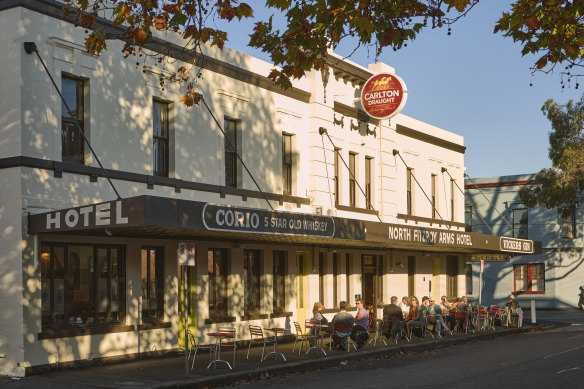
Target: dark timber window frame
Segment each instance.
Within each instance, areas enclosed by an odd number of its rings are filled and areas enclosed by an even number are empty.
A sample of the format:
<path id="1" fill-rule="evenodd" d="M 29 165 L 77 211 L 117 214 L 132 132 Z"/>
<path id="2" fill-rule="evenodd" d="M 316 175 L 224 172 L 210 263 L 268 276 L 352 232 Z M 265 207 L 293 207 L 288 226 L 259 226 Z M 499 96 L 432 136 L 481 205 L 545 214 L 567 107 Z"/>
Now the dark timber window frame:
<path id="1" fill-rule="evenodd" d="M 224 142 L 225 164 L 225 185 L 231 187 L 238 187 L 239 181 L 239 166 L 237 154 L 238 152 L 238 129 L 240 125 L 239 120 L 227 117 L 225 117 L 224 122 L 225 138 Z"/>
<path id="2" fill-rule="evenodd" d="M 63 96 L 69 107 L 73 116 L 70 116 L 64 102 L 61 103 L 61 132 L 62 154 L 62 161 L 75 163 L 84 164 L 85 160 L 85 142 L 82 134 L 80 134 L 78 128 L 75 123 L 76 122 L 85 133 L 85 95 L 88 81 L 68 75 L 62 74 L 61 89 Z"/>
<path id="3" fill-rule="evenodd" d="M 349 159 L 348 163 L 349 167 L 349 205 L 355 207 L 356 205 L 356 165 L 357 153 L 351 152 L 349 154 Z"/>
<path id="4" fill-rule="evenodd" d="M 521 239 L 528 239 L 528 209 L 521 207 L 512 209 L 513 229 L 513 237 Z"/>
<path id="5" fill-rule="evenodd" d="M 373 157 L 367 156 L 365 158 L 365 193 L 366 209 L 372 209 L 372 183 Z"/>
<path id="6" fill-rule="evenodd" d="M 169 118 L 170 112 L 170 103 L 155 98 L 152 103 L 153 115 L 153 175 L 165 177 L 169 177 L 169 160 L 170 122 Z"/>
<path id="7" fill-rule="evenodd" d="M 164 254 L 164 247 L 160 246 L 143 246 L 141 249 L 141 268 L 142 312 L 141 312 L 143 322 L 162 322 L 164 319 Z"/>
<path id="8" fill-rule="evenodd" d="M 208 288 L 209 304 L 209 318 L 218 318 L 227 317 L 228 313 L 229 279 L 229 265 L 230 259 L 229 254 L 229 250 L 225 248 L 213 248 L 209 247 L 207 253 Z"/>
<path id="9" fill-rule="evenodd" d="M 286 279 L 288 259 L 288 252 L 281 250 L 274 250 L 273 255 L 273 313 L 280 313 L 285 312 L 287 307 L 286 296 Z"/>
<path id="10" fill-rule="evenodd" d="M 292 187 L 293 183 L 292 174 L 293 170 L 292 147 L 292 143 L 293 135 L 284 133 L 282 135 L 282 169 L 283 191 L 283 195 L 292 195 Z"/>

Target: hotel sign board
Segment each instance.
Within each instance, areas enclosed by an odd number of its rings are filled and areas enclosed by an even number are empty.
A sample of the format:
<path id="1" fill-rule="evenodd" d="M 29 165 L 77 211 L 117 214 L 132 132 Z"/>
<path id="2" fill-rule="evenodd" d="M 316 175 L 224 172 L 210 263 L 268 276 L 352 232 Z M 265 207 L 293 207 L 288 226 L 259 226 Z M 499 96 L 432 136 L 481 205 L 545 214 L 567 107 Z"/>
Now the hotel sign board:
<path id="1" fill-rule="evenodd" d="M 407 99 L 407 89 L 403 80 L 398 75 L 387 73 L 379 73 L 369 78 L 362 88 L 361 95 L 361 103 L 363 108 L 368 115 L 377 119 L 388 119 L 398 114 L 403 108 Z"/>
<path id="2" fill-rule="evenodd" d="M 264 210 L 220 205 L 206 204 L 203 211 L 203 222 L 206 229 L 211 230 L 240 232 L 270 234 L 278 234 L 312 236 L 333 238 L 335 234 L 335 226 L 334 219 L 328 216 L 285 212 L 270 211 Z"/>

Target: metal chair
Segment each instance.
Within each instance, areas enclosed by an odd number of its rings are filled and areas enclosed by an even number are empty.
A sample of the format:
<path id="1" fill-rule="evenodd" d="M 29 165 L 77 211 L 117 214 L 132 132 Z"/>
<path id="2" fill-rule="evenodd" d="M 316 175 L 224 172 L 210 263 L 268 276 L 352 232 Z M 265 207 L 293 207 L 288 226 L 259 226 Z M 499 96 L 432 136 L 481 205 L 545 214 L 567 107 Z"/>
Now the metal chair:
<path id="1" fill-rule="evenodd" d="M 304 333 L 300 325 L 296 320 L 294 324 L 296 330 L 294 346 L 293 348 L 293 352 L 295 352 L 295 348 L 297 341 L 301 340 L 301 344 L 299 350 L 299 356 L 301 352 L 304 342 L 309 342 L 312 337 L 313 339 L 313 335 L 309 333 Z"/>
<path id="2" fill-rule="evenodd" d="M 249 359 L 249 354 L 252 343 L 257 344 L 263 344 L 262 354 L 261 359 L 262 363 L 264 359 L 265 348 L 266 344 L 275 344 L 275 338 L 270 339 L 266 339 L 264 336 L 263 330 L 260 326 L 254 325 L 249 325 L 250 339 L 247 355 L 246 359 Z"/>
<path id="3" fill-rule="evenodd" d="M 368 321 L 368 331 L 369 337 L 368 344 L 372 342 L 373 342 L 373 346 L 375 347 L 377 342 L 383 342 L 387 347 L 387 342 L 383 339 L 380 336 L 381 329 L 379 327 L 379 323 L 383 323 L 383 321 L 382 320 L 378 320 L 374 318 L 369 318 Z"/>
<path id="4" fill-rule="evenodd" d="M 216 349 L 216 344 L 209 344 L 203 345 L 197 344 L 196 339 L 193 333 L 188 329 L 188 345 L 187 343 L 188 351 L 188 355 L 187 360 L 189 360 L 192 351 L 194 350 L 193 356 L 194 355 L 192 364 L 191 368 L 193 370 L 197 352 L 199 350 L 209 350 L 210 359 L 211 361 L 213 353 Z"/>
<path id="5" fill-rule="evenodd" d="M 351 332 L 352 328 L 352 324 L 340 322 L 335 322 L 331 331 L 330 336 L 329 350 L 333 349 L 332 348 L 333 340 L 333 336 L 337 336 L 341 339 L 347 338 L 347 352 L 349 352 L 351 345 L 357 351 L 356 345 L 352 341 L 350 337 Z M 337 333 L 342 333 L 347 335 L 341 336 L 337 335 Z"/>
<path id="6" fill-rule="evenodd" d="M 233 350 L 233 367 L 235 367 L 236 355 L 237 348 L 236 337 L 236 329 L 232 327 L 219 327 L 218 332 L 233 336 L 230 338 L 225 338 L 225 340 L 221 342 L 221 350 Z"/>
<path id="7" fill-rule="evenodd" d="M 310 347 L 307 351 L 307 355 L 311 349 L 320 349 L 323 353 L 322 345 L 321 343 L 324 337 L 322 333 L 321 323 L 319 320 L 307 319 L 305 322 L 305 329 L 307 334 L 310 334 L 309 339 L 309 343 Z M 310 344 L 313 340 L 315 344 Z M 310 333 L 309 329 L 310 327 Z"/>

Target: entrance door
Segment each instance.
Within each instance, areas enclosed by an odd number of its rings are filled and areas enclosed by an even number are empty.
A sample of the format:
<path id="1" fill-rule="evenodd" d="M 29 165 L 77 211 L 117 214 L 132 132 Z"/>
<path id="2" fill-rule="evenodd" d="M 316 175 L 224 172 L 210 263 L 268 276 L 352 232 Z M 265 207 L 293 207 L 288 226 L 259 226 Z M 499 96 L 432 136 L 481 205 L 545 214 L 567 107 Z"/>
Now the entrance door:
<path id="1" fill-rule="evenodd" d="M 376 317 L 377 305 L 382 303 L 382 280 L 381 263 L 382 257 L 375 255 L 362 255 L 362 291 L 363 295 L 362 297 L 371 317 Z"/>
<path id="2" fill-rule="evenodd" d="M 297 273 L 296 282 L 297 294 L 296 298 L 297 316 L 297 321 L 302 324 L 306 319 L 306 285 L 307 277 L 306 277 L 309 267 L 307 261 L 307 256 L 305 252 L 297 252 L 296 255 Z"/>

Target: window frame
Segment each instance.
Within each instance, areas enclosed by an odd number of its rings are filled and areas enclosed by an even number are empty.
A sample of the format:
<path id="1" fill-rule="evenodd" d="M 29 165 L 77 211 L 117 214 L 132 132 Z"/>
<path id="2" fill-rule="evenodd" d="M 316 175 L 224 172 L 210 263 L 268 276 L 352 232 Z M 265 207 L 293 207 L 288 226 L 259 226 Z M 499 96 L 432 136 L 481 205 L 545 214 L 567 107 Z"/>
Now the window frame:
<path id="1" fill-rule="evenodd" d="M 326 253 L 321 251 L 320 253 L 319 251 L 319 279 L 318 277 L 319 283 L 319 301 L 324 304 L 325 304 L 324 297 L 325 299 L 324 290 L 326 282 L 325 278 L 326 272 L 326 263 L 327 265 L 326 257 Z"/>
<path id="2" fill-rule="evenodd" d="M 65 103 L 61 102 L 61 153 L 62 161 L 81 164 L 85 164 L 85 142 L 83 134 L 79 133 L 79 127 L 85 134 L 85 95 L 87 87 L 87 80 L 67 74 L 62 74 L 61 79 L 61 90 L 64 98 L 67 102 L 67 104 L 72 111 L 73 117 L 69 116 Z M 66 100 L 67 95 L 65 85 L 68 81 L 75 83 L 75 107 L 72 107 L 71 101 Z M 77 132 L 77 140 L 73 138 Z M 76 127 L 75 123 L 79 124 Z"/>
<path id="3" fill-rule="evenodd" d="M 414 214 L 414 196 L 413 179 L 414 169 L 407 167 L 406 170 L 406 213 L 410 216 Z"/>
<path id="4" fill-rule="evenodd" d="M 514 294 L 518 295 L 523 294 L 546 294 L 546 288 L 545 263 L 523 263 L 519 264 L 513 264 L 513 286 Z M 525 277 L 527 277 L 526 284 L 527 282 L 527 289 L 523 290 L 518 290 L 517 288 L 518 280 L 523 280 L 523 274 L 519 277 L 517 277 L 518 269 L 520 274 L 524 268 L 525 270 Z M 533 290 L 534 280 L 539 280 L 542 279 L 543 290 Z M 534 273 L 538 275 L 534 279 Z"/>
<path id="5" fill-rule="evenodd" d="M 340 154 L 342 149 L 338 148 L 334 148 L 334 177 L 335 199 L 335 205 L 340 205 L 341 201 L 340 196 L 341 196 L 340 189 L 341 187 L 340 182 L 341 178 L 340 159 Z"/>
<path id="6" fill-rule="evenodd" d="M 365 209 L 372 209 L 372 194 L 373 186 L 372 188 L 373 182 L 372 178 L 373 168 L 373 157 L 367 155 L 365 158 Z"/>
<path id="7" fill-rule="evenodd" d="M 438 199 L 438 195 L 437 191 L 438 187 L 438 180 L 437 182 L 438 175 L 436 174 L 431 174 L 431 204 L 432 208 L 431 213 L 431 217 L 432 219 L 436 219 L 437 215 Z"/>
<path id="8" fill-rule="evenodd" d="M 474 211 L 472 206 L 467 205 L 466 207 L 465 205 L 465 232 L 472 232 L 473 230 L 473 215 Z M 470 225 L 469 223 L 470 220 Z"/>
<path id="9" fill-rule="evenodd" d="M 165 313 L 164 292 L 165 287 L 164 282 L 164 272 L 165 254 L 163 246 L 142 246 L 140 258 L 141 262 L 141 290 L 142 300 L 141 317 L 143 322 L 154 323 L 163 322 Z M 155 262 L 154 267 L 154 282 L 155 298 L 157 303 L 154 309 L 150 308 L 150 304 L 152 300 L 151 291 L 150 287 L 144 288 L 144 260 L 143 253 L 145 250 L 147 254 L 146 259 L 146 279 L 151 281 L 151 251 L 155 252 L 154 258 Z M 150 312 L 154 310 L 154 315 Z"/>
<path id="10" fill-rule="evenodd" d="M 285 195 L 292 195 L 293 177 L 292 179 L 293 167 L 293 160 L 292 147 L 293 135 L 284 133 L 282 135 L 282 171 L 283 193 Z"/>
<path id="11" fill-rule="evenodd" d="M 349 178 L 348 176 L 349 182 L 349 205 L 356 208 L 357 203 L 356 194 L 357 194 L 356 190 L 356 186 L 357 177 L 356 179 L 357 159 L 357 153 L 349 152 L 349 163 L 348 161 L 349 169 Z"/>
<path id="12" fill-rule="evenodd" d="M 244 274 L 243 278 L 244 300 L 244 316 L 251 316 L 263 313 L 262 312 L 262 282 L 263 268 L 262 251 L 258 249 L 245 249 L 243 256 L 244 261 L 243 266 Z M 249 267 L 249 254 L 257 254 L 257 266 L 251 268 L 251 273 Z M 257 286 L 257 290 L 252 287 Z M 253 274 L 256 269 L 257 273 Z M 257 278 L 254 281 L 253 278 Z"/>
<path id="13" fill-rule="evenodd" d="M 154 98 L 152 103 L 153 137 L 153 149 L 152 153 L 153 157 L 153 175 L 165 177 L 169 177 L 170 145 L 170 103 L 158 98 Z"/>
<path id="14" fill-rule="evenodd" d="M 466 263 L 465 266 L 465 279 L 466 291 L 466 295 L 472 295 L 473 293 L 473 273 L 472 264 L 470 263 Z"/>
<path id="15" fill-rule="evenodd" d="M 287 308 L 286 289 L 286 279 L 288 264 L 288 252 L 285 250 L 273 250 L 273 271 L 272 273 L 273 277 L 272 281 L 273 285 L 273 307 L 272 309 L 274 313 L 281 313 L 286 312 Z"/>
<path id="16" fill-rule="evenodd" d="M 125 246 L 121 245 L 78 243 L 44 242 L 40 244 L 41 250 L 41 327 L 43 332 L 58 330 L 70 331 L 86 328 L 110 327 L 124 324 L 126 315 L 126 284 L 125 277 L 126 251 Z M 76 273 L 71 273 L 71 255 L 77 252 L 74 248 L 90 249 L 91 255 L 87 264 L 88 273 L 86 279 L 89 283 L 86 288 L 79 280 L 77 288 L 70 288 L 71 282 L 75 283 Z M 107 250 L 107 267 L 108 275 L 106 279 L 106 304 L 105 319 L 100 319 L 100 314 L 105 313 L 98 308 L 102 302 L 100 298 L 100 276 L 97 271 L 99 262 L 99 250 Z M 76 299 L 76 293 L 83 293 L 89 296 L 88 304 L 90 308 L 89 315 L 77 315 L 70 307 L 70 301 Z M 57 248 L 61 252 L 62 258 L 60 279 L 55 273 L 55 261 Z M 57 280 L 61 286 L 62 295 L 60 297 L 63 312 L 57 312 Z M 117 290 L 117 310 L 113 310 L 113 289 Z M 117 266 L 113 266 L 113 250 L 117 251 Z M 81 262 L 77 266 L 81 278 Z M 57 314 L 62 314 L 62 320 L 57 319 Z M 117 279 L 117 282 L 113 283 L 112 279 Z M 109 269 L 116 269 L 115 273 Z"/>
<path id="17" fill-rule="evenodd" d="M 564 214 L 560 212 L 561 222 L 560 227 L 561 239 L 576 239 L 576 212 L 572 211 L 568 216 L 564 216 Z"/>
<path id="18" fill-rule="evenodd" d="M 234 187 L 239 187 L 239 179 L 238 146 L 240 121 L 236 119 L 225 117 L 224 120 L 224 127 L 225 131 L 224 136 L 224 147 L 225 167 L 224 171 L 225 177 L 225 186 Z"/>
<path id="19" fill-rule="evenodd" d="M 215 248 L 209 247 L 207 253 L 208 290 L 207 288 L 209 307 L 209 318 L 228 317 L 229 301 L 229 274 L 230 252 L 228 248 Z M 221 261 L 219 268 L 219 276 L 224 277 L 224 283 L 222 288 L 218 288 L 218 280 L 216 272 L 218 259 Z M 224 302 L 224 308 L 219 308 L 219 303 Z M 209 271 L 210 267 L 214 270 L 212 273 Z M 220 295 L 220 302 L 218 299 L 217 295 Z"/>
<path id="20" fill-rule="evenodd" d="M 451 215 L 451 221 L 453 222 L 455 221 L 456 209 L 455 210 L 456 204 L 456 198 L 455 194 L 456 180 L 451 178 L 450 181 L 450 187 L 451 197 L 450 201 Z"/>
<path id="21" fill-rule="evenodd" d="M 512 208 L 511 213 L 512 211 L 512 223 L 513 227 L 512 236 L 513 238 L 522 239 L 528 239 L 529 234 L 528 219 L 528 209 L 524 207 L 518 207 L 516 208 Z M 516 222 L 516 212 L 520 212 L 524 212 L 521 214 L 525 216 L 525 221 L 522 215 L 518 222 Z"/>

